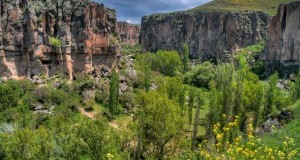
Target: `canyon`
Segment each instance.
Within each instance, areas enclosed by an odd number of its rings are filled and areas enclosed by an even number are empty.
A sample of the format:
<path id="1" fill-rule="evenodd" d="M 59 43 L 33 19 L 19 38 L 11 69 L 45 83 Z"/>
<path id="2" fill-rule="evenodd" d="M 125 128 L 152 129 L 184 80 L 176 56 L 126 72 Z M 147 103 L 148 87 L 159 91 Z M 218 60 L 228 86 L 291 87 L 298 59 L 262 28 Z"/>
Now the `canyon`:
<path id="1" fill-rule="evenodd" d="M 104 66 L 115 67 L 120 59 L 122 45 L 137 45 L 141 44 L 142 52 L 155 52 L 159 50 L 176 50 L 181 51 L 184 43 L 188 44 L 190 57 L 202 60 L 218 60 L 227 61 L 238 51 L 244 47 L 265 41 L 265 49 L 260 59 L 267 62 L 277 62 L 284 65 L 300 65 L 300 1 L 280 5 L 277 14 L 273 18 L 270 14 L 260 11 L 249 11 L 207 10 L 203 9 L 151 15 L 142 18 L 141 27 L 124 22 L 117 22 L 116 11 L 105 7 L 101 4 L 87 0 L 66 0 L 62 1 L 50 0 L 41 1 L 35 0 L 5 0 L 0 2 L 0 77 L 7 79 L 31 78 L 35 75 L 52 76 L 59 72 L 66 74 L 72 80 L 75 73 L 91 73 Z M 51 39 L 56 41 L 59 45 L 52 44 Z"/>

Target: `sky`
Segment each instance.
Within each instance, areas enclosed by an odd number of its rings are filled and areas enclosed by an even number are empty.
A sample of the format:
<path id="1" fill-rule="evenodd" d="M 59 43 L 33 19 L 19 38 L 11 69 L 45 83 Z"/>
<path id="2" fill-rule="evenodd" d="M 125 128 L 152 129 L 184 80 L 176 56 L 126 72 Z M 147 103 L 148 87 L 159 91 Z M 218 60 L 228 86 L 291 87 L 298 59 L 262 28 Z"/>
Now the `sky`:
<path id="1" fill-rule="evenodd" d="M 161 13 L 177 11 L 186 10 L 200 5 L 208 2 L 212 0 L 94 0 L 97 2 L 102 3 L 107 7 L 111 8 L 116 9 L 118 21 L 126 21 L 130 23 L 137 24 L 139 24 L 143 16 L 148 15 L 155 13 Z"/>

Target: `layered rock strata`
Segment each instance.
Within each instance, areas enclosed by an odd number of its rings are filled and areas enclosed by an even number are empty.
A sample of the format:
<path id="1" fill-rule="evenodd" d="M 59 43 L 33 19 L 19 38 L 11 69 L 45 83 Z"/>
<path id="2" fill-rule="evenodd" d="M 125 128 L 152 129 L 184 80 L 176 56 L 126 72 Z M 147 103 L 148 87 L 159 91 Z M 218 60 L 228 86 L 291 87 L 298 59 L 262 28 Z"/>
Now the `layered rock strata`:
<path id="1" fill-rule="evenodd" d="M 300 1 L 280 5 L 278 12 L 276 16 L 272 18 L 268 31 L 269 33 L 268 37 L 266 41 L 265 54 L 261 56 L 261 59 L 272 62 L 276 62 L 285 65 L 300 65 Z"/>
<path id="2" fill-rule="evenodd" d="M 141 31 L 141 44 L 144 52 L 149 51 L 155 52 L 155 51 L 160 49 L 167 50 L 178 49 L 180 50 L 183 43 L 187 43 L 189 46 L 189 53 L 191 57 L 197 58 L 205 60 L 216 59 L 226 60 L 227 59 L 240 48 L 250 45 L 256 44 L 265 39 L 267 35 L 267 30 L 270 17 L 266 13 L 249 11 L 234 12 L 220 11 L 203 11 L 186 12 L 179 12 L 167 14 L 159 14 L 143 17 Z"/>
<path id="3" fill-rule="evenodd" d="M 104 64 L 109 66 L 113 65 L 119 52 L 118 42 L 116 36 L 116 20 L 115 11 L 104 7 L 103 5 L 87 0 L 21 0 L 2 0 L 0 3 L 0 64 L 0 77 L 12 78 L 25 77 L 31 77 L 34 75 L 45 75 L 50 76 L 58 72 L 62 72 L 67 74 L 71 80 L 74 73 L 81 72 L 91 72 L 95 66 Z"/>
<path id="4" fill-rule="evenodd" d="M 140 27 L 137 25 L 130 24 L 126 22 L 117 22 L 117 29 L 121 39 L 122 44 L 131 45 L 135 45 L 139 44 L 140 32 Z"/>

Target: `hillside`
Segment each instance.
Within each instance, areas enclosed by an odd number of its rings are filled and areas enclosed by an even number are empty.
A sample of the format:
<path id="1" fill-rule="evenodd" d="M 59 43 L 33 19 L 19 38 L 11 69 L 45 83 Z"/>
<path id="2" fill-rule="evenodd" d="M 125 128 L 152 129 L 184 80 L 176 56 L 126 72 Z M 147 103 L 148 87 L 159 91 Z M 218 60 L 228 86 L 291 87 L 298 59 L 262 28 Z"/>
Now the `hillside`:
<path id="1" fill-rule="evenodd" d="M 262 11 L 266 12 L 271 15 L 275 15 L 277 12 L 278 6 L 279 4 L 288 3 L 296 1 L 297 0 L 215 0 L 211 2 L 210 2 L 192 9 L 188 11 L 201 10 L 219 10 L 234 11 L 247 10 Z"/>

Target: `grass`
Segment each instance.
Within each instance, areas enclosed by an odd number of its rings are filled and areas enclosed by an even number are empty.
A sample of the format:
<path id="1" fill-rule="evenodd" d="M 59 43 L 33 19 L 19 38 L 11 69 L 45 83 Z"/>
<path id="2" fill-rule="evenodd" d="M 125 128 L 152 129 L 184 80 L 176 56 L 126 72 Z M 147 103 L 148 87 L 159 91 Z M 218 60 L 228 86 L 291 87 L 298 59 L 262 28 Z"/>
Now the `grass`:
<path id="1" fill-rule="evenodd" d="M 190 10 L 191 11 L 203 10 L 222 11 L 239 11 L 243 10 L 258 11 L 263 11 L 271 15 L 276 15 L 278 8 L 279 4 L 288 3 L 293 2 L 298 0 L 213 0 L 213 1 L 197 7 Z"/>
<path id="2" fill-rule="evenodd" d="M 292 106 L 294 110 L 294 119 L 289 123 L 281 128 L 276 130 L 275 132 L 267 134 L 261 137 L 262 143 L 266 144 L 270 146 L 273 146 L 277 148 L 281 148 L 283 147 L 282 143 L 285 139 L 286 136 L 290 138 L 294 138 L 295 143 L 296 147 L 295 145 L 296 148 L 300 148 L 300 125 L 300 120 L 299 122 L 300 116 L 300 101 L 299 101 Z"/>

